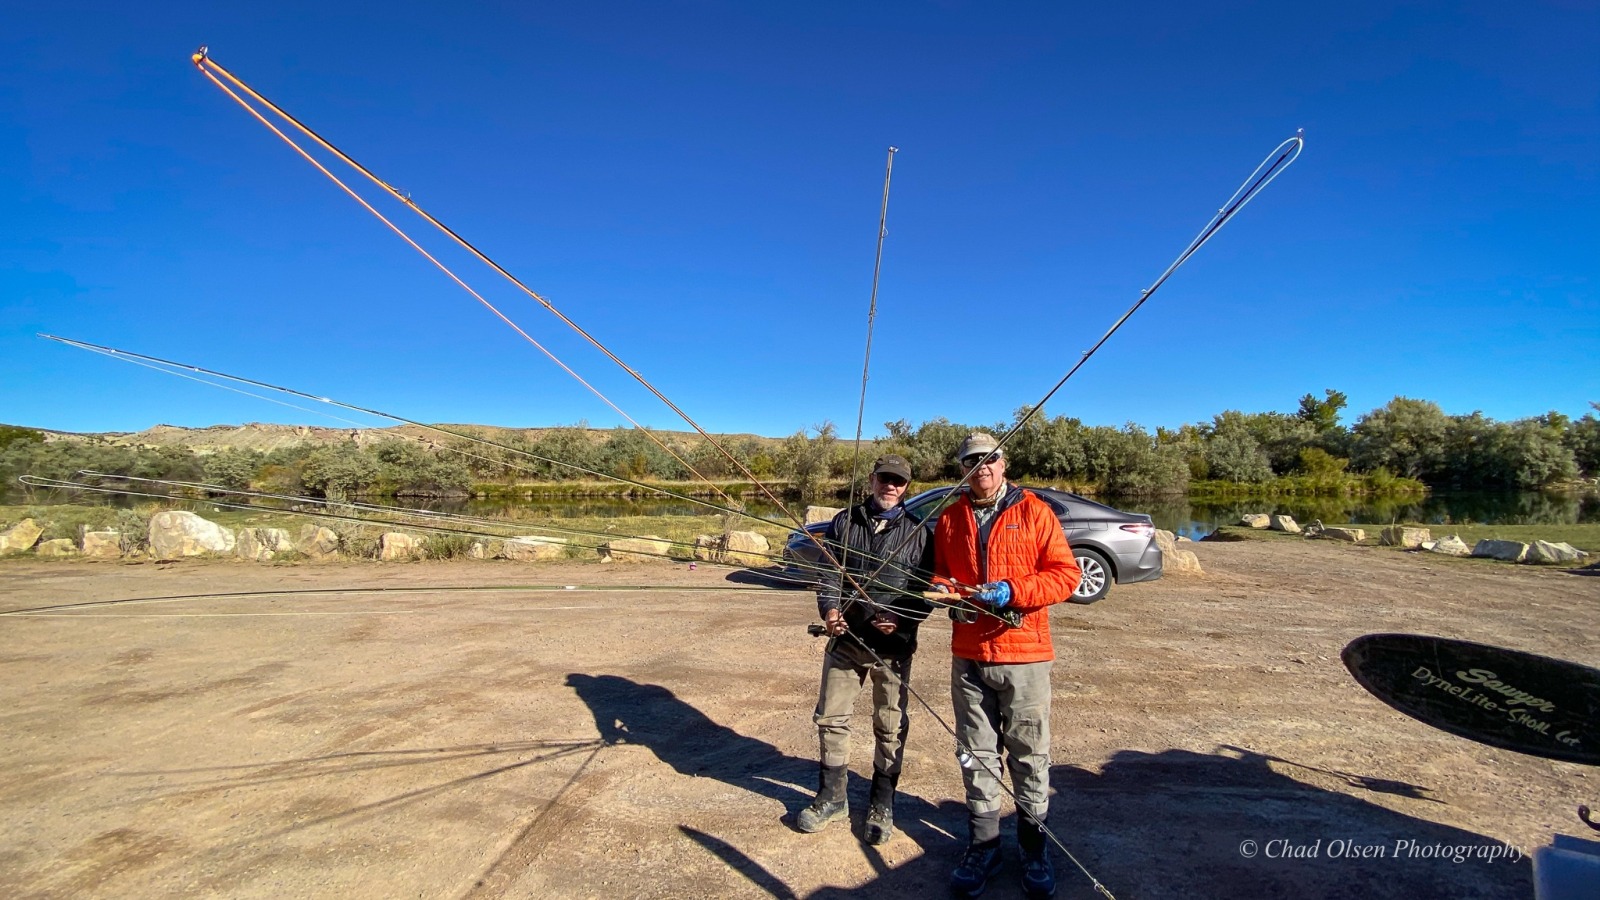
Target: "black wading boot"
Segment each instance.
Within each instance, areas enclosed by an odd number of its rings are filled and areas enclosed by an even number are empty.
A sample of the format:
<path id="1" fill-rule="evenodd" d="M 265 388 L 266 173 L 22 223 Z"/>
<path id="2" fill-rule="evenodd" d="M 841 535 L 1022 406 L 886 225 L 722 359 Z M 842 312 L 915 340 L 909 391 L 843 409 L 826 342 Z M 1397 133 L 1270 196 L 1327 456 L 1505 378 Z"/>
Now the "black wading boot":
<path id="1" fill-rule="evenodd" d="M 874 770 L 870 800 L 870 804 L 863 835 L 866 842 L 871 845 L 881 845 L 888 842 L 893 832 L 893 805 L 899 774 L 890 775 Z"/>
<path id="2" fill-rule="evenodd" d="M 1030 900 L 1049 900 L 1056 896 L 1056 881 L 1053 865 L 1050 859 L 1047 839 L 1041 827 L 1019 812 L 1018 839 L 1022 863 L 1022 883 L 1025 895 Z"/>
<path id="3" fill-rule="evenodd" d="M 803 832 L 810 833 L 818 832 L 835 820 L 848 817 L 847 777 L 849 769 L 845 766 L 823 766 L 820 773 L 818 794 L 810 806 L 800 811 L 796 820 L 797 827 Z"/>
<path id="4" fill-rule="evenodd" d="M 969 843 L 959 863 L 952 873 L 950 882 L 952 891 L 959 898 L 976 898 L 986 889 L 989 880 L 998 870 L 1001 863 L 998 812 L 985 815 L 969 814 Z"/>

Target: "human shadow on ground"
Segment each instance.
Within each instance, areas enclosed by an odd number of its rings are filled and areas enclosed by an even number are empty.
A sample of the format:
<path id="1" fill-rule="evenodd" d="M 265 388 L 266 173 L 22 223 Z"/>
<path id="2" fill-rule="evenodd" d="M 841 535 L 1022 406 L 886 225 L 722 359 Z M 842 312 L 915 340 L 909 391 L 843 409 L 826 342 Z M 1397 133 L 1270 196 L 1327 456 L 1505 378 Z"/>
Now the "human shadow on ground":
<path id="1" fill-rule="evenodd" d="M 1225 896 L 1232 898 L 1525 898 L 1533 894 L 1530 860 L 1507 848 L 1493 837 L 1407 815 L 1355 796 L 1298 781 L 1291 773 L 1317 772 L 1373 794 L 1436 802 L 1423 786 L 1312 767 L 1232 746 L 1210 754 L 1183 750 L 1118 752 L 1099 772 L 1064 764 L 1052 768 L 1052 827 L 1072 853 L 1118 897 Z M 1063 885 L 1089 882 L 1069 864 L 1060 869 Z"/>
<path id="2" fill-rule="evenodd" d="M 783 822 L 793 829 L 795 815 L 812 800 L 818 769 L 816 760 L 791 756 L 764 741 L 741 734 L 716 722 L 662 686 L 637 683 L 618 676 L 570 673 L 566 681 L 590 708 L 603 742 L 643 745 L 680 774 L 711 778 L 784 804 Z M 947 874 L 964 845 L 956 836 L 965 836 L 965 805 L 954 800 L 936 804 L 902 790 L 896 802 L 896 840 L 911 840 L 924 850 L 921 858 L 892 869 L 875 847 L 860 845 L 879 875 L 873 884 L 919 897 L 945 890 Z M 795 897 L 786 884 L 750 857 L 717 837 L 680 824 L 681 831 L 773 897 Z M 849 785 L 852 833 L 861 834 L 871 784 L 852 770 Z M 854 896 L 856 889 L 839 892 L 820 891 L 812 897 Z"/>
<path id="3" fill-rule="evenodd" d="M 1373 795 L 1437 802 L 1424 786 L 1307 765 L 1235 747 L 1222 747 L 1210 754 L 1181 750 L 1118 753 L 1098 772 L 1070 765 L 1054 766 L 1050 826 L 1070 852 L 1114 895 L 1123 898 L 1210 896 L 1237 898 L 1362 898 L 1524 898 L 1532 894 L 1531 863 L 1508 849 L 1491 837 L 1393 811 L 1366 799 L 1298 781 L 1291 773 L 1316 773 Z M 919 898 L 945 895 L 948 872 L 962 849 L 957 839 L 923 843 L 924 857 L 891 870 L 864 847 L 878 869 L 877 878 L 852 888 L 823 888 L 805 896 L 810 900 L 859 896 Z M 770 897 L 798 898 L 798 894 L 744 852 L 715 836 L 682 826 L 682 832 Z M 1013 813 L 1003 821 L 1005 861 L 985 897 L 1020 897 Z M 1056 858 L 1061 900 L 1098 897 L 1090 879 L 1058 852 Z M 963 835 L 964 807 L 954 801 L 935 808 L 949 833 Z"/>
<path id="4" fill-rule="evenodd" d="M 725 580 L 734 584 L 780 589 L 803 590 L 811 590 L 815 588 L 815 579 L 785 574 L 782 569 L 774 568 L 751 569 L 751 568 L 732 570 L 726 575 Z"/>

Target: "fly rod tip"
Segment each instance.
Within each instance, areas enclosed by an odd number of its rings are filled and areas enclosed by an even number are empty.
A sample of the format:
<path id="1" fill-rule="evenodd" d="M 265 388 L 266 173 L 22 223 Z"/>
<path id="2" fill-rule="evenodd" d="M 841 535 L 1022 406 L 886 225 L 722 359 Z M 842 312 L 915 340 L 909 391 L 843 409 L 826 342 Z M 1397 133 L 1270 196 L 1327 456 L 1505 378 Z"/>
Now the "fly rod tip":
<path id="1" fill-rule="evenodd" d="M 201 64 L 208 56 L 208 46 L 202 44 L 191 56 L 192 62 L 197 65 Z"/>

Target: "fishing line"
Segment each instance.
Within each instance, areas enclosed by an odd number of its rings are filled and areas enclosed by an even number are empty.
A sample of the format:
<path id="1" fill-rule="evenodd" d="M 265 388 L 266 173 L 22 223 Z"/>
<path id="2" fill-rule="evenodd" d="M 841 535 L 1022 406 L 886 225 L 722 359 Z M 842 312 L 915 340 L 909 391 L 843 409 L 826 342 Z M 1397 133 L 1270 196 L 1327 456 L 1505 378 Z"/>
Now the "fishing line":
<path id="1" fill-rule="evenodd" d="M 1281 142 L 1256 168 L 1183 251 L 1112 325 L 1100 339 L 1086 351 L 1061 379 L 1010 429 L 999 438 L 995 449 L 985 456 L 978 465 L 966 470 L 960 480 L 951 490 L 952 496 L 967 487 L 973 474 L 985 463 L 1000 456 L 1005 445 L 1023 428 L 1044 409 L 1046 404 L 1066 383 L 1180 267 L 1225 226 L 1240 211 L 1297 159 L 1304 147 L 1303 128 L 1292 137 Z M 907 542 L 903 540 L 895 553 Z"/>
<path id="2" fill-rule="evenodd" d="M 270 108 L 352 165 L 356 164 L 286 113 L 249 88 L 221 67 L 211 62 L 203 49 L 191 57 L 199 70 L 230 97 L 408 244 L 507 325 L 636 428 L 642 431 L 655 443 L 692 473 L 721 493 L 711 482 L 614 403 L 602 392 L 580 376 L 556 355 L 524 330 L 463 280 L 451 269 L 421 246 L 407 233 L 374 207 L 319 161 L 219 79 L 207 67 L 208 63 Z M 415 208 L 406 197 L 387 184 L 379 181 L 395 197 Z M 371 174 L 356 166 L 363 174 Z M 722 494 L 731 504 L 732 499 Z"/>
<path id="3" fill-rule="evenodd" d="M 39 332 L 39 337 L 156 371 L 265 400 L 273 399 L 188 375 L 191 372 L 281 393 L 427 430 L 611 481 L 636 487 L 723 513 L 730 513 L 752 521 L 774 524 L 772 520 L 747 512 L 743 508 L 725 507 L 707 500 L 649 485 L 643 482 L 533 453 L 507 444 L 378 410 L 364 407 L 287 387 L 164 358 Z M 443 444 L 442 448 L 535 475 L 536 471 L 508 462 L 480 456 Z M 370 427 L 363 423 L 315 410 L 306 410 L 355 427 Z M 328 502 L 315 498 L 292 498 L 298 501 L 322 504 Z M 94 489 L 89 486 L 65 481 L 61 486 Z M 228 489 L 207 485 L 194 486 L 223 492 Z M 392 431 L 397 436 L 416 441 L 422 439 Z M 869 556 L 870 562 L 886 562 L 890 560 Z M 775 562 L 782 562 L 780 555 L 772 557 Z M 814 544 L 817 539 L 807 533 Z"/>
<path id="4" fill-rule="evenodd" d="M 1041 411 L 1049 400 L 1185 262 L 1298 157 L 1304 145 L 1302 130 L 1273 150 L 1182 252 L 1141 295 L 1138 299 L 1070 369 L 1020 421 L 999 439 L 996 447 L 975 466 L 967 470 L 952 492 L 958 492 L 967 486 L 972 476 L 982 464 L 997 457 L 1008 441 Z M 999 770 L 984 763 L 990 774 L 1013 801 L 1019 813 L 1033 821 L 1050 840 L 1090 881 L 1097 892 L 1113 900 L 1112 893 L 1087 870 L 1047 825 L 1022 806 Z M 959 751 L 965 754 L 963 761 L 983 762 L 962 744 L 955 730 L 937 714 L 921 695 L 907 682 L 907 689 L 954 738 Z M 881 665 L 887 664 L 861 641 L 856 641 Z M 900 542 L 896 552 L 909 542 L 909 536 Z"/>
<path id="5" fill-rule="evenodd" d="M 389 184 L 210 58 L 204 46 L 190 57 L 201 73 L 354 199 L 470 293 L 488 309 L 578 380 L 702 481 L 733 505 L 733 500 L 658 439 L 526 333 L 376 209 L 217 77 L 213 70 L 390 195 L 400 201 L 550 312 L 634 379 L 683 420 L 748 478 L 786 518 L 813 542 L 830 564 L 837 567 L 855 592 L 866 598 L 866 590 L 848 573 L 821 539 L 804 530 L 802 519 L 789 510 L 749 468 L 655 386 L 582 327 L 472 244 L 414 202 L 410 195 Z"/>

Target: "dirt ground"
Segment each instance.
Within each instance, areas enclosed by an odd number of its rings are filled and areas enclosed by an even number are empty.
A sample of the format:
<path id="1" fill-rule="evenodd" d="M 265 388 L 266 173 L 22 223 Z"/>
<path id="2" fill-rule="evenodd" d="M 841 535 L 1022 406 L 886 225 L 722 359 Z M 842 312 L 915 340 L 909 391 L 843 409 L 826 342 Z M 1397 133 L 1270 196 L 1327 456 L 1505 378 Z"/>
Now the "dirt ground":
<path id="1" fill-rule="evenodd" d="M 927 710 L 915 709 L 895 838 L 880 849 L 859 842 L 871 753 L 863 695 L 853 769 L 853 825 L 804 836 L 790 826 L 815 784 L 816 737 L 810 719 L 823 645 L 803 631 L 816 614 L 809 594 L 709 566 L 473 563 L 266 566 L 222 561 L 140 565 L 11 561 L 0 563 L 0 611 L 32 610 L 0 617 L 0 892 L 6 897 L 729 897 L 940 896 L 963 841 L 965 816 L 951 738 Z M 1451 859 L 1443 848 L 1538 847 L 1555 832 L 1578 833 L 1577 804 L 1600 805 L 1600 769 L 1526 757 L 1453 737 L 1400 715 L 1359 689 L 1338 661 L 1340 648 L 1362 633 L 1400 631 L 1465 638 L 1600 666 L 1600 578 L 1324 543 L 1289 541 L 1192 544 L 1208 574 L 1119 588 L 1098 605 L 1055 608 L 1053 827 L 1073 855 L 1118 898 L 1532 897 L 1528 859 Z M 912 683 L 948 719 L 948 622 L 929 621 Z M 1058 855 L 1062 898 L 1096 897 L 1089 879 Z M 1013 850 L 988 897 L 1020 897 Z"/>

